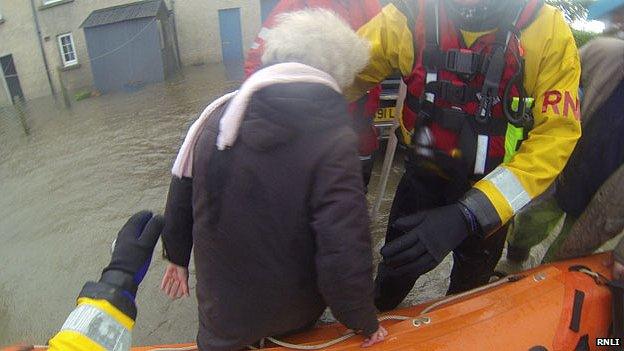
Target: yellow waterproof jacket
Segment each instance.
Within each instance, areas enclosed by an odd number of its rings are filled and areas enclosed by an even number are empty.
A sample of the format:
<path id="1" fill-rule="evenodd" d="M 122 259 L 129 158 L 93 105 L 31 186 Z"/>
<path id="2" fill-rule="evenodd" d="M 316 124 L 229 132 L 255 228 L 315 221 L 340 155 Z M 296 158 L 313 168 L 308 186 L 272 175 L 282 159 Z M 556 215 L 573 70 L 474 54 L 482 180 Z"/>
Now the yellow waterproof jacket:
<path id="1" fill-rule="evenodd" d="M 522 30 L 519 39 L 524 50 L 525 65 L 524 84 L 527 94 L 536 100 L 533 106 L 534 126 L 516 154 L 474 185 L 461 201 L 474 213 L 486 235 L 491 233 L 507 221 L 532 199 L 545 191 L 564 167 L 581 133 L 579 120 L 578 89 L 580 74 L 580 65 L 576 46 L 571 31 L 558 10 L 548 5 L 543 5 L 533 22 Z M 367 39 L 371 46 L 371 58 L 368 66 L 358 76 L 346 95 L 351 99 L 356 98 L 397 70 L 406 78 L 411 74 L 414 63 L 414 52 L 426 44 L 413 39 L 413 28 L 409 28 L 409 17 L 391 3 L 383 8 L 381 12 L 358 30 L 358 34 Z M 469 45 L 485 33 L 462 32 L 465 42 Z M 415 13 L 423 6 L 422 0 L 415 0 L 409 5 Z"/>
<path id="2" fill-rule="evenodd" d="M 61 329 L 49 342 L 49 351 L 125 351 L 131 348 L 131 332 L 135 321 L 106 300 L 82 297 L 78 299 L 77 306 L 67 319 Z"/>

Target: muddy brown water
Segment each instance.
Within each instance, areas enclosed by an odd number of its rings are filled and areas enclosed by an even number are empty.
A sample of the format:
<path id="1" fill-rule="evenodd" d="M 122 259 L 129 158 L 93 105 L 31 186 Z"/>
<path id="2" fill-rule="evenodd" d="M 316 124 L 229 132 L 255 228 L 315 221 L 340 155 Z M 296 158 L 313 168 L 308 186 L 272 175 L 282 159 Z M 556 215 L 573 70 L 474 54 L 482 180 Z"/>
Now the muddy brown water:
<path id="1" fill-rule="evenodd" d="M 29 136 L 24 133 L 23 125 L 10 110 L 0 110 L 0 346 L 20 342 L 43 344 L 57 331 L 74 305 L 75 299 L 85 281 L 98 279 L 101 269 L 108 263 L 110 245 L 118 230 L 130 214 L 142 209 L 163 210 L 170 176 L 170 167 L 185 132 L 202 108 L 219 95 L 235 89 L 238 83 L 227 79 L 223 66 L 189 67 L 182 76 L 169 82 L 149 86 L 138 92 L 111 94 L 75 102 L 69 111 L 48 98 L 28 103 L 24 120 L 30 131 Z M 188 342 L 195 339 L 197 321 L 193 270 L 191 269 L 191 298 L 170 302 L 158 289 L 165 262 L 156 254 L 150 271 L 139 290 L 137 301 L 139 312 L 133 340 L 135 345 L 161 343 Z M 445 294 L 451 261 L 448 257 L 438 268 L 421 278 L 404 304 L 416 303 Z M 393 193 L 402 172 L 402 156 L 397 156 L 392 170 L 388 189 L 378 218 L 372 222 L 373 237 L 376 253 L 381 245 Z M 369 200 L 374 199 L 381 162 L 377 162 L 373 175 Z"/>
<path id="2" fill-rule="evenodd" d="M 192 67 L 180 77 L 170 82 L 152 85 L 138 92 L 106 95 L 75 102 L 69 111 L 50 99 L 39 99 L 26 105 L 26 121 L 31 135 L 26 135 L 16 116 L 6 109 L 0 115 L 0 345 L 22 341 L 45 343 L 58 329 L 73 306 L 76 296 L 85 281 L 96 279 L 108 260 L 111 241 L 129 215 L 141 209 L 163 211 L 173 158 L 189 125 L 205 105 L 224 92 L 234 90 L 239 83 L 228 80 L 222 66 Z M 197 318 L 193 298 L 170 303 L 158 290 L 159 279 L 164 267 L 162 260 L 157 257 L 138 295 L 139 315 L 135 338 L 136 344 L 194 340 Z"/>

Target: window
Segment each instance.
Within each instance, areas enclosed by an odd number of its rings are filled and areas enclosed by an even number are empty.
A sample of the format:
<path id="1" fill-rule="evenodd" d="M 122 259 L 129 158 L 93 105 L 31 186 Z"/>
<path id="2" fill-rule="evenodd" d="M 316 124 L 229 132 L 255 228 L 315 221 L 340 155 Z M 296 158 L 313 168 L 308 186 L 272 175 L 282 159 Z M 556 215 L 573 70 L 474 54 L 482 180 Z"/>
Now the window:
<path id="1" fill-rule="evenodd" d="M 72 34 L 68 33 L 64 34 L 58 36 L 58 40 L 60 52 L 63 63 L 65 67 L 77 64 L 77 59 L 75 51 L 75 47 Z"/>
<path id="2" fill-rule="evenodd" d="M 42 4 L 39 6 L 39 10 L 43 10 L 61 5 L 71 3 L 75 0 L 37 0 Z"/>

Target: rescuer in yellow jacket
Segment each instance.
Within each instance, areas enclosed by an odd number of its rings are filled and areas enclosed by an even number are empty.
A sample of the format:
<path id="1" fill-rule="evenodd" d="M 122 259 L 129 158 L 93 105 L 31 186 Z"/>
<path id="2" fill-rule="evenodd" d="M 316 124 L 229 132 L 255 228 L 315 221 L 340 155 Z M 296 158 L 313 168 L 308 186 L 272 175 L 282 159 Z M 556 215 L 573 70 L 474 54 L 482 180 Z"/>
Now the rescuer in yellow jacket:
<path id="1" fill-rule="evenodd" d="M 99 282 L 87 282 L 78 296 L 77 305 L 65 321 L 61 329 L 49 342 L 49 351 L 122 351 L 129 350 L 131 346 L 131 335 L 137 312 L 134 302 L 138 287 L 146 273 L 150 263 L 153 251 L 164 225 L 163 217 L 159 215 L 153 216 L 151 212 L 141 211 L 132 216 L 122 228 L 118 234 L 110 263 L 103 271 Z M 33 348 L 24 347 L 17 350 L 28 350 Z"/>
<path id="2" fill-rule="evenodd" d="M 356 98 L 394 72 L 399 70 L 407 87 L 401 122 L 401 137 L 410 150 L 405 163 L 405 171 L 396 193 L 389 218 L 388 230 L 376 281 L 376 305 L 381 310 L 392 309 L 402 301 L 420 275 L 436 267 L 449 252 L 455 252 L 449 293 L 457 293 L 487 283 L 500 257 L 505 240 L 506 224 L 513 215 L 547 188 L 562 170 L 580 135 L 578 92 L 580 70 L 577 50 L 570 30 L 559 11 L 537 0 L 398 0 L 389 2 L 380 13 L 359 29 L 358 34 L 369 40 L 371 47 L 371 60 L 367 68 L 360 73 L 349 93 L 350 98 Z"/>

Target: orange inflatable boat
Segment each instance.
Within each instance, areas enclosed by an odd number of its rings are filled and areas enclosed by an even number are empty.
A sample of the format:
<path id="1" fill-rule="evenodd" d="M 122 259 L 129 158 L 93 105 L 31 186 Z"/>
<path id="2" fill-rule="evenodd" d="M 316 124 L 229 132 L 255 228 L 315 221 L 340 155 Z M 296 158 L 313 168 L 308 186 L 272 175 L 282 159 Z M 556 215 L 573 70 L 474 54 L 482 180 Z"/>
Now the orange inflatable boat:
<path id="1" fill-rule="evenodd" d="M 391 319 L 382 322 L 389 332 L 387 340 L 366 350 L 453 350 L 474 351 L 495 350 L 551 351 L 602 350 L 596 343 L 596 338 L 608 338 L 611 321 L 611 294 L 603 279 L 610 279 L 609 254 L 600 254 L 583 258 L 546 265 L 505 278 L 481 290 L 458 297 L 452 297 L 386 313 Z M 341 337 L 345 332 L 345 328 L 337 324 L 331 324 L 282 340 L 289 343 L 301 345 L 318 345 Z M 332 350 L 361 350 L 362 336 L 356 336 L 323 349 Z M 195 350 L 194 344 L 181 344 L 133 348 L 137 351 L 180 350 Z M 264 349 L 271 350 L 289 350 L 269 342 Z"/>
<path id="2" fill-rule="evenodd" d="M 597 338 L 608 338 L 611 321 L 611 291 L 605 284 L 611 277 L 609 263 L 611 254 L 601 254 L 592 256 L 540 266 L 534 269 L 504 278 L 492 284 L 468 293 L 407 308 L 394 310 L 381 316 L 389 334 L 385 341 L 372 347 L 367 350 L 464 350 L 507 350 L 540 351 L 608 350 L 597 345 Z M 337 343 L 321 349 L 334 350 L 361 350 L 362 336 L 344 337 L 345 328 L 338 324 L 330 324 L 278 341 L 303 346 L 299 349 L 310 349 L 333 340 Z M 153 351 L 196 350 L 195 344 L 176 344 L 133 348 L 134 351 Z M 290 350 L 269 341 L 264 346 L 263 350 Z"/>

